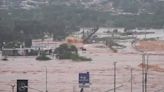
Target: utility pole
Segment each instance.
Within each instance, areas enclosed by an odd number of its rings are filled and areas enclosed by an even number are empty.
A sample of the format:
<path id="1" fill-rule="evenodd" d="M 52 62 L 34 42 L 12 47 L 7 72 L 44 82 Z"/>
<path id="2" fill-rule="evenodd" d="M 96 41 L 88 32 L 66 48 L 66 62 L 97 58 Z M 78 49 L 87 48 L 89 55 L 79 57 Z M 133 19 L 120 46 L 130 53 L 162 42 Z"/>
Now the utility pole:
<path id="1" fill-rule="evenodd" d="M 145 67 L 146 65 L 145 70 L 145 92 L 147 92 L 147 83 L 148 71 L 148 61 L 149 55 L 147 53 L 146 58 L 146 63 Z"/>
<path id="2" fill-rule="evenodd" d="M 116 92 L 116 63 L 118 62 L 114 62 L 114 92 Z"/>
<path id="3" fill-rule="evenodd" d="M 145 27 L 144 31 L 145 29 L 145 40 L 147 37 L 147 31 Z M 147 26 L 146 24 L 145 26 Z"/>
<path id="4" fill-rule="evenodd" d="M 149 55 L 147 54 L 143 54 L 142 57 L 142 65 L 143 63 L 142 68 L 142 92 L 147 92 L 147 85 L 148 73 L 148 69 L 149 59 Z"/>
<path id="5" fill-rule="evenodd" d="M 141 65 L 142 69 L 142 92 L 145 92 L 145 88 L 144 90 L 145 86 L 145 75 L 144 77 L 145 73 L 145 54 L 143 54 L 142 57 L 142 67 Z"/>
<path id="6" fill-rule="evenodd" d="M 75 92 L 75 86 L 73 84 L 73 92 Z"/>
<path id="7" fill-rule="evenodd" d="M 84 29 L 83 27 L 82 35 L 82 39 L 85 39 L 85 34 Z"/>
<path id="8" fill-rule="evenodd" d="M 44 92 L 48 92 L 47 87 L 47 66 L 46 68 L 46 91 Z"/>
<path id="9" fill-rule="evenodd" d="M 133 69 L 131 67 L 131 92 L 133 92 Z"/>
<path id="10" fill-rule="evenodd" d="M 80 92 L 84 92 L 84 88 L 81 88 Z"/>

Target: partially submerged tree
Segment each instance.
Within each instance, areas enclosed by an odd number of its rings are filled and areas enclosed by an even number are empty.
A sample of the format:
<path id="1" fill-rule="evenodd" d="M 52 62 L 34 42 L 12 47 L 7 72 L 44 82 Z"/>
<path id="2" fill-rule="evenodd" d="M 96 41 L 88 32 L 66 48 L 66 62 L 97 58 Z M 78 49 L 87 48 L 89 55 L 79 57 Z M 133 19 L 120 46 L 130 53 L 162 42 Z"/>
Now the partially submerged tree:
<path id="1" fill-rule="evenodd" d="M 59 59 L 71 59 L 71 55 L 78 55 L 78 51 L 76 47 L 74 45 L 62 44 L 57 48 L 55 49 L 56 57 Z"/>
<path id="2" fill-rule="evenodd" d="M 57 48 L 55 49 L 56 57 L 56 58 L 61 59 L 72 59 L 74 61 L 91 61 L 92 59 L 91 58 L 87 58 L 82 56 L 79 56 L 78 52 L 78 48 L 77 50 L 76 46 L 67 44 L 62 44 Z"/>

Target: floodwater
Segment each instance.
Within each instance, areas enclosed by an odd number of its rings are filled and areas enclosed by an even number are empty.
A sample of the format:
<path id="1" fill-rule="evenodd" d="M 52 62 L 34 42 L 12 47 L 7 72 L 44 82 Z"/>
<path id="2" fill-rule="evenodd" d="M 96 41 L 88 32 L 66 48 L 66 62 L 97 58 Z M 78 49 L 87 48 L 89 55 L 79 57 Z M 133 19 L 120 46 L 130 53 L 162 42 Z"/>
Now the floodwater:
<path id="1" fill-rule="evenodd" d="M 159 38 L 160 40 L 164 40 L 164 29 L 139 29 L 141 30 L 137 29 L 132 29 L 134 30 L 130 30 L 128 31 L 137 32 L 154 32 L 154 34 L 147 34 L 145 37 L 145 34 L 137 35 L 132 35 L 140 39 L 142 39 L 146 37 L 147 38 Z M 120 32 L 123 33 L 124 32 L 124 28 L 102 28 L 104 27 L 100 28 L 99 29 L 95 34 L 99 36 L 97 37 L 108 37 L 112 35 L 109 33 L 105 33 L 108 31 L 113 32 L 113 30 L 117 29 L 119 33 Z M 88 32 L 86 31 L 91 31 L 91 28 L 81 28 L 78 34 L 81 33 L 82 33 L 82 31 Z"/>
<path id="2" fill-rule="evenodd" d="M 84 52 L 79 50 L 80 55 L 92 58 L 92 61 L 87 61 L 83 62 L 67 60 L 58 60 L 52 57 L 52 60 L 48 61 L 38 61 L 34 59 L 37 57 L 28 57 L 24 56 L 8 57 L 9 61 L 4 61 L 0 60 L 0 92 L 12 92 L 12 85 L 16 85 L 17 79 L 27 79 L 29 82 L 29 92 L 45 92 L 46 88 L 46 66 L 47 68 L 47 88 L 48 92 L 79 92 L 80 90 L 78 82 L 78 74 L 82 72 L 90 72 L 91 83 L 89 88 L 85 88 L 83 92 L 109 92 L 113 91 L 114 83 L 113 78 L 114 80 L 114 62 L 117 62 L 116 67 L 116 92 L 131 92 L 131 67 L 133 70 L 132 75 L 132 86 L 133 92 L 142 92 L 142 70 L 141 66 L 142 60 L 142 55 L 134 49 L 131 45 L 131 40 L 127 40 L 118 42 L 128 47 L 123 49 L 118 50 L 118 53 L 114 53 L 108 48 L 102 44 L 88 44 L 83 46 L 88 50 Z M 161 55 L 150 55 L 148 60 L 150 67 L 148 70 L 148 77 L 147 79 L 148 83 L 147 88 L 147 92 L 164 92 L 164 57 Z M 164 39 L 164 34 L 163 30 L 156 30 L 152 29 L 150 30 L 146 30 L 146 32 L 155 32 L 155 34 L 150 34 L 146 35 L 147 38 L 156 37 L 160 39 Z M 35 46 L 42 44 L 49 44 L 53 47 L 58 46 L 59 43 L 54 43 L 48 40 L 46 43 L 35 42 Z M 98 32 L 99 35 L 104 35 L 103 31 L 107 31 L 107 29 L 103 29 Z M 137 37 L 141 39 L 145 37 L 145 35 L 137 35 Z M 14 91 L 16 91 L 16 86 L 15 86 Z"/>
<path id="3" fill-rule="evenodd" d="M 141 92 L 142 90 L 142 70 L 139 66 L 142 62 L 142 55 L 138 54 L 112 53 L 109 48 L 100 48 L 96 47 L 96 44 L 89 44 L 91 45 L 86 45 L 87 51 L 85 52 L 79 52 L 81 55 L 89 57 L 93 59 L 92 61 L 82 62 L 67 60 L 59 60 L 55 59 L 55 58 L 49 61 L 38 61 L 34 59 L 37 57 L 27 57 L 23 56 L 19 57 L 10 57 L 9 56 L 8 61 L 4 61 L 0 60 L 0 92 L 12 92 L 11 84 L 15 84 L 16 86 L 16 80 L 19 79 L 28 79 L 29 83 L 29 92 L 41 92 L 41 91 L 45 92 L 46 86 L 46 66 L 48 73 L 47 71 L 48 85 L 47 83 L 48 92 L 79 92 L 80 90 L 78 82 L 78 74 L 81 72 L 90 72 L 90 76 L 91 82 L 90 88 L 86 88 L 85 87 L 84 92 L 109 92 L 113 91 L 113 75 L 114 77 L 113 72 L 114 72 L 113 67 L 114 67 L 113 62 L 117 62 L 116 67 L 116 87 L 117 87 L 116 91 L 119 92 L 130 92 L 131 86 L 131 80 L 130 69 L 133 68 L 132 79 L 133 87 L 132 85 L 133 91 L 134 92 Z M 148 71 L 148 86 L 147 88 L 148 92 L 164 92 L 164 58 L 163 56 L 159 56 L 155 55 L 157 56 L 149 56 L 149 64 L 151 65 L 155 65 L 155 67 L 151 67 Z M 16 88 L 15 86 L 15 90 L 16 92 Z"/>

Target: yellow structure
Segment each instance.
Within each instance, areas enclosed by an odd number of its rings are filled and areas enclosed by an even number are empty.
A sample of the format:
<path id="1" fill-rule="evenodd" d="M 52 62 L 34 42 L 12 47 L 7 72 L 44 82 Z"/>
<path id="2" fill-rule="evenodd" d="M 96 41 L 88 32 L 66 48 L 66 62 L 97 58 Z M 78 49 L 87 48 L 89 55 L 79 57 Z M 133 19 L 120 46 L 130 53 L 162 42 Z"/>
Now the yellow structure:
<path id="1" fill-rule="evenodd" d="M 82 39 L 71 36 L 72 37 L 67 37 L 66 40 L 66 42 L 71 44 L 78 43 L 83 43 L 83 40 Z"/>
<path id="2" fill-rule="evenodd" d="M 79 38 L 71 36 L 66 38 L 66 43 L 74 45 L 78 48 L 82 47 L 83 45 L 83 40 Z"/>

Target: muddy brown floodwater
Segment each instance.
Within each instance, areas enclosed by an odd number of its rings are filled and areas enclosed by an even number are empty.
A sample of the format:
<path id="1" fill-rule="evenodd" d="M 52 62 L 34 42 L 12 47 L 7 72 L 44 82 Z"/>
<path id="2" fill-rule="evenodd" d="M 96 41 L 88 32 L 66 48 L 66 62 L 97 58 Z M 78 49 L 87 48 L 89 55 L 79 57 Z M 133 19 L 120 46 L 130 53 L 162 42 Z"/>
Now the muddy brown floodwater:
<path id="1" fill-rule="evenodd" d="M 88 88 L 84 89 L 84 92 L 112 92 L 113 86 L 113 62 L 117 62 L 116 67 L 117 65 L 116 74 L 116 87 L 118 87 L 117 92 L 130 92 L 130 72 L 131 66 L 133 69 L 133 92 L 142 92 L 142 73 L 140 65 L 142 62 L 142 56 L 139 54 L 112 53 L 108 48 L 87 48 L 89 49 L 85 52 L 78 52 L 82 55 L 84 55 L 92 58 L 94 60 L 90 62 L 79 62 L 68 60 L 59 60 L 55 59 L 48 61 L 38 61 L 34 59 L 37 57 L 9 57 L 9 61 L 0 61 L 0 92 L 11 92 L 12 90 L 10 85 L 15 84 L 17 79 L 28 79 L 29 81 L 29 87 L 34 88 L 45 92 L 45 67 L 47 67 L 48 73 L 48 92 L 78 92 L 81 90 L 78 86 L 78 73 L 83 72 L 90 72 L 91 82 L 90 88 Z M 157 71 L 153 69 L 149 69 L 148 74 L 148 89 L 147 87 L 148 92 L 164 92 L 164 71 Z M 155 55 L 155 56 L 151 55 L 153 56 L 149 56 L 149 62 L 151 66 L 154 65 L 158 65 L 159 69 L 164 69 L 164 57 Z M 33 89 L 29 89 L 29 92 L 37 92 L 39 91 Z M 16 88 L 15 86 L 15 90 L 16 92 Z"/>

